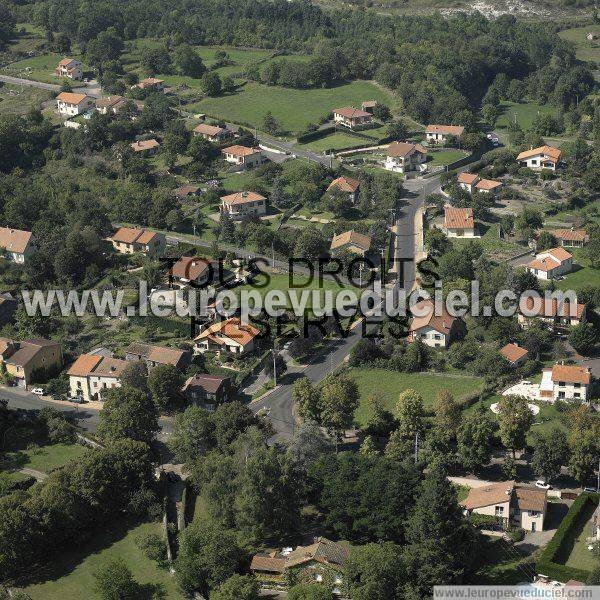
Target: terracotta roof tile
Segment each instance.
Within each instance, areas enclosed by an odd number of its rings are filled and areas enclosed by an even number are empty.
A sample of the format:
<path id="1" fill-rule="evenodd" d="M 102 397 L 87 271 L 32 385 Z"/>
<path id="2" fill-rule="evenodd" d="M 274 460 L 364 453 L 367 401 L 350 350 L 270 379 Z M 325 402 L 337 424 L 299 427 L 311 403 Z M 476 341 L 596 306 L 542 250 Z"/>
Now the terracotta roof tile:
<path id="1" fill-rule="evenodd" d="M 220 127 L 214 126 L 207 124 L 201 123 L 194 128 L 193 132 L 203 135 L 207 135 L 211 137 L 214 137 L 219 135 L 226 130 Z"/>
<path id="2" fill-rule="evenodd" d="M 547 496 L 547 492 L 548 491 L 530 487 L 517 486 L 513 493 L 513 504 L 521 510 L 544 512 L 546 506 Z"/>
<path id="3" fill-rule="evenodd" d="M 466 172 L 463 172 L 458 175 L 457 179 L 458 183 L 462 183 L 468 185 L 472 185 L 479 180 L 479 176 L 476 174 L 474 174 Z"/>
<path id="4" fill-rule="evenodd" d="M 196 257 L 189 257 L 183 256 L 173 266 L 171 270 L 172 276 L 180 279 L 184 279 L 190 281 L 194 281 L 203 274 L 205 270 L 209 268 L 209 265 L 214 263 L 214 259 L 208 257 L 204 258 Z"/>
<path id="5" fill-rule="evenodd" d="M 88 96 L 82 93 L 66 92 L 61 92 L 56 98 L 57 101 L 61 101 L 70 104 L 78 105 L 85 100 Z"/>
<path id="6" fill-rule="evenodd" d="M 555 364 L 552 368 L 552 374 L 551 378 L 553 382 L 563 381 L 569 383 L 578 383 L 586 385 L 589 385 L 591 378 L 591 373 L 584 367 L 577 365 L 569 365 Z"/>
<path id="7" fill-rule="evenodd" d="M 585 242 L 587 238 L 587 233 L 585 229 L 555 229 L 549 231 L 553 236 L 560 240 L 567 241 L 574 241 Z"/>
<path id="8" fill-rule="evenodd" d="M 266 200 L 266 198 L 260 194 L 250 191 L 242 191 L 221 197 L 222 202 L 227 205 L 238 205 L 257 201 Z"/>
<path id="9" fill-rule="evenodd" d="M 19 253 L 24 253 L 32 237 L 32 232 L 15 229 L 0 227 L 0 248 L 1 248 L 10 252 Z"/>
<path id="10" fill-rule="evenodd" d="M 461 504 L 468 510 L 508 502 L 510 501 L 512 492 L 515 486 L 515 481 L 504 481 L 506 482 L 492 483 L 479 487 L 471 488 L 467 497 Z"/>
<path id="11" fill-rule="evenodd" d="M 540 147 L 532 149 L 522 152 L 517 156 L 517 160 L 522 160 L 536 156 L 541 155 L 548 159 L 552 162 L 557 162 L 561 156 L 561 152 L 559 149 L 546 145 Z"/>
<path id="12" fill-rule="evenodd" d="M 370 236 L 366 235 L 351 230 L 332 237 L 330 249 L 334 250 L 341 247 L 351 244 L 356 246 L 367 252 L 370 248 L 372 240 Z"/>
<path id="13" fill-rule="evenodd" d="M 503 357 L 511 363 L 513 363 L 528 355 L 528 351 L 514 343 L 510 343 L 501 348 L 499 352 Z"/>
<path id="14" fill-rule="evenodd" d="M 451 135 L 459 137 L 464 133 L 465 128 L 463 126 L 443 125 L 434 124 L 426 126 L 426 133 L 436 133 L 444 135 Z"/>
<path id="15" fill-rule="evenodd" d="M 472 208 L 465 208 L 445 207 L 445 227 L 449 229 L 474 229 L 474 224 L 473 212 Z"/>
<path id="16" fill-rule="evenodd" d="M 445 305 L 441 305 L 441 314 L 436 315 L 434 303 L 430 300 L 425 299 L 418 302 L 415 306 L 415 311 L 420 313 L 425 312 L 424 316 L 414 316 L 408 331 L 413 332 L 427 326 L 432 328 L 442 334 L 449 335 L 451 330 L 452 325 L 456 318 L 451 316 L 447 311 Z"/>
<path id="17" fill-rule="evenodd" d="M 237 317 L 230 318 L 213 324 L 196 336 L 195 340 L 201 340 L 209 337 L 218 340 L 223 341 L 223 337 L 232 340 L 240 345 L 245 346 L 255 338 L 260 333 L 259 330 L 251 325 L 244 323 Z"/>
<path id="18" fill-rule="evenodd" d="M 347 176 L 342 176 L 333 180 L 328 187 L 327 191 L 334 189 L 336 189 L 343 192 L 352 193 L 356 192 L 360 186 L 360 182 L 357 180 Z"/>
<path id="19" fill-rule="evenodd" d="M 387 151 L 387 156 L 394 157 L 405 157 L 415 152 L 419 152 L 422 154 L 427 154 L 427 150 L 419 144 L 414 144 L 406 142 L 393 142 L 389 144 Z"/>
<path id="20" fill-rule="evenodd" d="M 343 107 L 341 108 L 337 108 L 332 111 L 334 115 L 338 115 L 342 116 L 346 118 L 352 118 L 371 117 L 372 115 L 364 110 L 358 109 L 351 107 Z"/>
<path id="21" fill-rule="evenodd" d="M 248 156 L 257 153 L 261 152 L 261 148 L 252 148 L 240 145 L 232 145 L 221 150 L 221 154 L 231 154 L 235 156 Z"/>

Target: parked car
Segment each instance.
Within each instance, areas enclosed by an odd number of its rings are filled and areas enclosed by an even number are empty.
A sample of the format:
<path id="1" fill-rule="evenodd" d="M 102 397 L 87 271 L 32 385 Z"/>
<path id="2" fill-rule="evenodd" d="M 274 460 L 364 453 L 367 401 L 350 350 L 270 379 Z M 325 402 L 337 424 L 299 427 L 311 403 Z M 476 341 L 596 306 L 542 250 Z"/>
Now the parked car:
<path id="1" fill-rule="evenodd" d="M 31 390 L 33 394 L 40 396 L 44 396 L 44 392 L 43 388 L 39 387 L 35 388 L 34 388 Z"/>
<path id="2" fill-rule="evenodd" d="M 539 480 L 535 482 L 535 487 L 539 488 L 540 489 L 548 490 L 551 489 L 551 485 L 542 480 Z"/>
<path id="3" fill-rule="evenodd" d="M 597 489 L 595 487 L 591 487 L 587 486 L 589 487 L 584 487 L 584 491 L 587 492 L 597 493 Z"/>

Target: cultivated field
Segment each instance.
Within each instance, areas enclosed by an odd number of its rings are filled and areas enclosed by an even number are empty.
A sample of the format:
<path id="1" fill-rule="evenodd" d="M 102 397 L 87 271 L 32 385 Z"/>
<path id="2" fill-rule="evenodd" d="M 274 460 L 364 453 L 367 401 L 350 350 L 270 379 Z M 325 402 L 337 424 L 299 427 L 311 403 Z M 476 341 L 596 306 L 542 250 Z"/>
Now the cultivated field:
<path id="1" fill-rule="evenodd" d="M 51 92 L 45 90 L 24 86 L 17 86 L 9 84 L 5 84 L 0 87 L 0 113 L 5 114 L 24 114 L 33 109 L 37 109 L 41 108 L 42 103 L 50 99 L 52 96 Z"/>
<path id="2" fill-rule="evenodd" d="M 600 63 L 600 39 L 589 40 L 585 37 L 589 32 L 593 33 L 597 36 L 600 36 L 600 25 L 588 25 L 581 27 L 563 30 L 559 34 L 562 38 L 574 43 L 576 48 L 576 55 L 580 60 L 589 61 Z"/>

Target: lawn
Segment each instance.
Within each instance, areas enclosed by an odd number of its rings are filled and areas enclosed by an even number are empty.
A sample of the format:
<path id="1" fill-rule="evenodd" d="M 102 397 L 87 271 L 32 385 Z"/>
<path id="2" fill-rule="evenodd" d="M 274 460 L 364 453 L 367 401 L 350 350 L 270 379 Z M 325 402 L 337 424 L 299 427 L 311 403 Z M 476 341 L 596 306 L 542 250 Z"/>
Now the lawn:
<path id="1" fill-rule="evenodd" d="M 321 219 L 326 221 L 330 221 L 334 219 L 333 213 L 329 211 L 316 212 L 312 212 L 309 207 L 302 207 L 302 208 L 295 213 L 295 214 L 303 216 L 307 218 L 312 218 Z"/>
<path id="2" fill-rule="evenodd" d="M 53 74 L 54 69 L 63 56 L 55 53 L 49 53 L 10 63 L 5 70 L 5 74 L 9 75 L 48 83 L 61 84 L 65 79 L 58 77 Z M 70 53 L 69 58 L 80 58 L 79 53 Z M 77 86 L 79 82 L 72 82 L 68 80 L 72 85 Z"/>
<path id="3" fill-rule="evenodd" d="M 575 44 L 577 58 L 584 61 L 593 61 L 600 64 L 600 40 L 587 40 L 586 36 L 588 32 L 593 32 L 596 36 L 600 36 L 600 25 L 588 25 L 581 27 L 563 30 L 559 34 L 560 37 Z"/>
<path id="4" fill-rule="evenodd" d="M 428 166 L 445 166 L 461 159 L 468 155 L 468 153 L 462 150 L 454 149 L 445 149 L 443 150 L 428 150 Z"/>
<path id="5" fill-rule="evenodd" d="M 266 113 L 270 111 L 284 130 L 297 133 L 305 130 L 308 124 L 319 122 L 329 114 L 333 108 L 349 105 L 360 105 L 361 101 L 372 98 L 391 106 L 394 102 L 393 98 L 369 81 L 357 81 L 326 89 L 319 88 L 315 89 L 301 90 L 251 83 L 246 84 L 241 90 L 231 95 L 215 98 L 206 98 L 187 107 L 190 112 L 205 113 L 212 117 L 260 128 Z"/>
<path id="6" fill-rule="evenodd" d="M 517 103 L 505 100 L 500 103 L 500 115 L 496 123 L 496 128 L 501 129 L 507 129 L 509 122 L 516 120 L 525 131 L 530 128 L 538 113 L 551 114 L 556 115 L 556 108 L 548 105 L 541 105 L 534 103 Z"/>
<path id="7" fill-rule="evenodd" d="M 563 279 L 556 282 L 556 286 L 560 289 L 565 290 L 578 290 L 583 287 L 590 285 L 600 287 L 600 269 L 592 268 L 588 259 L 584 257 L 582 250 L 578 248 L 570 248 L 568 249 L 574 256 L 574 263 L 578 269 L 569 274 L 565 275 Z"/>
<path id="8" fill-rule="evenodd" d="M 291 217 L 285 222 L 284 226 L 287 226 L 295 228 L 303 229 L 309 227 L 315 227 L 319 229 L 323 228 L 324 224 L 319 222 L 308 221 Z"/>
<path id="9" fill-rule="evenodd" d="M 479 378 L 467 376 L 453 376 L 429 373 L 405 373 L 379 369 L 370 369 L 360 368 L 351 370 L 350 375 L 357 383 L 360 395 L 360 404 L 355 415 L 357 422 L 361 425 L 365 425 L 372 413 L 372 409 L 369 404 L 369 398 L 374 395 L 380 400 L 386 409 L 393 410 L 401 392 L 410 388 L 417 390 L 422 396 L 426 406 L 431 407 L 435 401 L 437 393 L 444 389 L 449 391 L 459 401 L 469 395 L 483 389 L 483 381 Z"/>
<path id="10" fill-rule="evenodd" d="M 162 526 L 158 523 L 146 523 L 138 525 L 130 525 L 123 523 L 110 523 L 110 527 L 98 532 L 90 541 L 66 551 L 57 554 L 53 557 L 52 566 L 53 571 L 43 582 L 30 585 L 25 590 L 33 600 L 79 600 L 91 597 L 95 584 L 94 573 L 103 565 L 115 559 L 123 559 L 131 570 L 136 581 L 141 584 L 159 586 L 163 589 L 164 595 L 155 596 L 169 600 L 182 600 L 183 596 L 179 593 L 174 579 L 167 570 L 159 568 L 155 562 L 145 557 L 137 547 L 135 541 L 139 536 L 151 533 L 162 535 Z"/>
<path id="11" fill-rule="evenodd" d="M 363 139 L 355 137 L 343 132 L 337 132 L 323 137 L 304 144 L 299 144 L 299 148 L 312 150 L 316 152 L 325 152 L 329 150 L 339 150 L 347 148 L 358 148 L 374 143 Z"/>
<path id="12" fill-rule="evenodd" d="M 482 245 L 489 257 L 497 259 L 506 259 L 526 250 L 526 248 L 508 240 L 500 238 L 499 233 L 499 223 L 489 224 L 478 223 L 480 238 L 475 240 Z M 469 242 L 474 240 L 452 238 L 452 244 L 460 247 L 465 245 Z"/>
<path id="13" fill-rule="evenodd" d="M 3 114 L 24 114 L 33 109 L 39 109 L 44 101 L 49 100 L 52 96 L 50 91 L 24 86 L 22 87 L 17 85 L 5 84 L 0 89 L 0 112 Z"/>
<path id="14" fill-rule="evenodd" d="M 78 444 L 52 444 L 20 450 L 10 451 L 6 453 L 4 462 L 0 466 L 5 469 L 14 469 L 29 468 L 38 471 L 48 473 L 66 464 L 70 461 L 78 458 L 90 451 L 85 447 Z"/>
<path id="15" fill-rule="evenodd" d="M 587 547 L 586 539 L 590 534 L 590 522 L 596 506 L 592 503 L 588 501 L 578 520 L 574 525 L 571 535 L 562 543 L 572 545 L 571 549 L 565 564 L 569 567 L 591 571 L 598 566 L 598 560 Z"/>

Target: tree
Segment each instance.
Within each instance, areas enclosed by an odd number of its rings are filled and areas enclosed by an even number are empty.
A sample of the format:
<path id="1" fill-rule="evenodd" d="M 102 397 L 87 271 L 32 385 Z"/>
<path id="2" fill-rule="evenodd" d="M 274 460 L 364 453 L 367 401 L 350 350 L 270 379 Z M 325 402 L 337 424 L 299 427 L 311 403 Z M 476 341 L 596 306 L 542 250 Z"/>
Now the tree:
<path id="1" fill-rule="evenodd" d="M 280 129 L 280 125 L 271 112 L 272 111 L 268 111 L 264 117 L 263 121 L 263 125 L 264 129 L 267 133 L 273 134 L 277 134 Z"/>
<path id="2" fill-rule="evenodd" d="M 394 140 L 399 141 L 405 140 L 409 134 L 409 130 L 405 122 L 401 120 L 391 121 L 387 126 L 387 130 L 388 136 Z"/>
<path id="3" fill-rule="evenodd" d="M 145 393 L 148 393 L 147 381 L 148 377 L 148 369 L 146 364 L 143 360 L 130 361 L 121 373 L 120 377 L 121 387 L 128 387 L 141 390 Z"/>
<path id="4" fill-rule="evenodd" d="M 452 441 L 456 439 L 461 420 L 461 411 L 459 406 L 452 395 L 448 390 L 440 390 L 437 395 L 435 409 L 434 426 L 435 424 L 435 435 L 443 438 L 447 441 Z"/>
<path id="5" fill-rule="evenodd" d="M 597 415 L 590 413 L 588 407 L 582 406 L 571 411 L 569 415 L 571 425 L 568 437 L 570 454 L 569 467 L 572 475 L 584 486 L 593 473 L 598 464 L 598 459 L 600 455 L 600 419 Z"/>
<path id="6" fill-rule="evenodd" d="M 292 392 L 292 398 L 297 408 L 299 416 L 304 419 L 310 419 L 318 422 L 320 420 L 321 408 L 320 394 L 309 379 L 305 377 L 300 377 L 294 384 Z"/>
<path id="7" fill-rule="evenodd" d="M 205 73 L 202 77 L 201 82 L 201 87 L 204 92 L 207 96 L 215 97 L 220 95 L 222 91 L 222 83 L 220 78 L 218 74 L 210 71 Z"/>
<path id="8" fill-rule="evenodd" d="M 243 553 L 236 543 L 234 533 L 221 528 L 215 523 L 206 519 L 193 521 L 180 536 L 179 552 L 175 562 L 176 577 L 180 586 L 185 592 L 190 593 L 199 590 L 202 594 L 207 595 L 209 589 L 215 588 L 234 575 L 239 568 L 243 557 Z"/>
<path id="9" fill-rule="evenodd" d="M 140 61 L 142 66 L 148 74 L 153 75 L 160 73 L 166 74 L 171 72 L 172 68 L 171 58 L 167 49 L 163 46 L 157 47 L 149 47 L 143 50 Z"/>
<path id="10" fill-rule="evenodd" d="M 424 421 L 425 415 L 423 399 L 415 390 L 407 389 L 399 395 L 399 398 L 396 404 L 394 413 L 398 422 L 398 430 L 403 437 L 412 438 L 418 433 L 422 433 L 424 429 Z"/>
<path id="11" fill-rule="evenodd" d="M 344 566 L 344 581 L 347 586 L 350 597 L 354 600 L 392 600 L 403 597 L 403 587 L 406 581 L 406 568 L 401 547 L 391 542 L 369 543 L 363 546 L 352 546 Z"/>
<path id="12" fill-rule="evenodd" d="M 597 328 L 593 323 L 587 322 L 583 322 L 572 327 L 569 336 L 569 342 L 574 349 L 579 353 L 585 355 L 589 355 L 598 342 L 599 336 Z"/>
<path id="13" fill-rule="evenodd" d="M 233 221 L 226 211 L 222 211 L 220 215 L 219 222 L 219 239 L 227 243 L 234 243 L 236 230 Z"/>
<path id="14" fill-rule="evenodd" d="M 213 433 L 213 426 L 211 414 L 206 410 L 197 406 L 190 406 L 182 413 L 175 416 L 173 424 L 173 432 L 169 444 L 170 449 L 173 451 L 178 461 L 188 466 L 213 448 L 215 444 Z"/>
<path id="15" fill-rule="evenodd" d="M 516 450 L 524 447 L 526 443 L 526 436 L 533 423 L 534 418 L 525 398 L 517 396 L 502 396 L 498 404 L 499 416 L 499 432 L 501 440 L 505 447 L 512 451 L 513 458 L 515 458 Z"/>
<path id="16" fill-rule="evenodd" d="M 458 432 L 458 452 L 460 460 L 465 468 L 470 471 L 476 471 L 488 464 L 491 458 L 493 446 L 493 441 L 496 429 L 496 424 L 489 411 L 484 405 L 480 403 L 471 414 L 465 418 Z"/>
<path id="17" fill-rule="evenodd" d="M 335 598 L 331 590 L 322 584 L 318 583 L 300 583 L 291 587 L 288 591 L 287 596 L 288 600 L 334 600 Z"/>
<path id="18" fill-rule="evenodd" d="M 477 552 L 475 532 L 463 515 L 457 501 L 456 492 L 443 471 L 436 470 L 425 479 L 416 497 L 416 502 L 408 517 L 406 535 L 409 545 L 406 550 L 407 571 L 409 580 L 422 595 L 429 595 L 434 585 L 449 585 L 462 583 L 472 570 Z"/>
<path id="19" fill-rule="evenodd" d="M 377 119 L 384 122 L 391 120 L 392 114 L 388 106 L 382 103 L 377 102 L 373 109 L 373 116 Z"/>
<path id="20" fill-rule="evenodd" d="M 544 431 L 536 431 L 533 438 L 533 448 L 532 467 L 535 473 L 544 477 L 547 482 L 560 475 L 561 466 L 566 464 L 569 453 L 567 437 L 564 431 L 554 426 L 552 429 Z"/>
<path id="21" fill-rule="evenodd" d="M 206 69 L 201 58 L 191 45 L 181 44 L 174 52 L 174 62 L 179 72 L 183 75 L 195 78 L 200 78 L 205 73 Z"/>
<path id="22" fill-rule="evenodd" d="M 590 586 L 595 585 L 600 585 L 600 565 L 599 565 L 592 570 L 585 583 Z"/>
<path id="23" fill-rule="evenodd" d="M 327 243 L 323 234 L 318 228 L 310 226 L 312 227 L 303 228 L 297 237 L 294 247 L 294 252 L 295 256 L 302 257 L 309 261 L 315 261 L 320 257 L 325 255 L 327 247 Z"/>
<path id="24" fill-rule="evenodd" d="M 354 417 L 354 413 L 358 406 L 359 398 L 358 387 L 355 381 L 345 375 L 328 375 L 324 381 L 321 390 L 321 422 L 327 429 L 335 434 L 337 441 L 343 430 L 351 426 Z"/>
<path id="25" fill-rule="evenodd" d="M 107 389 L 103 394 L 104 403 L 100 415 L 100 421 L 98 427 L 98 435 L 103 439 L 112 441 L 127 438 L 138 441 L 151 442 L 155 434 L 160 428 L 158 422 L 158 412 L 155 404 L 142 390 L 127 387 Z"/>
<path id="26" fill-rule="evenodd" d="M 160 364 L 151 369 L 148 376 L 148 387 L 152 398 L 159 410 L 169 410 L 180 407 L 183 401 L 183 396 L 181 392 L 183 381 L 182 373 L 174 365 L 168 364 Z"/>
<path id="27" fill-rule="evenodd" d="M 209 600 L 259 600 L 259 585 L 256 579 L 251 576 L 234 574 L 215 589 L 210 592 Z"/>
<path id="28" fill-rule="evenodd" d="M 135 600 L 139 598 L 140 586 L 134 579 L 131 571 L 122 559 L 115 559 L 104 565 L 94 574 L 95 582 L 95 590 L 103 600 Z"/>
<path id="29" fill-rule="evenodd" d="M 547 231 L 542 231 L 538 237 L 536 246 L 536 250 L 539 252 L 552 248 L 555 248 L 557 245 L 557 240 L 555 236 L 551 233 Z"/>
<path id="30" fill-rule="evenodd" d="M 332 445 L 330 441 L 323 433 L 320 427 L 314 421 L 304 420 L 296 430 L 288 445 L 286 453 L 291 464 L 295 470 L 304 475 L 310 466 L 319 456 L 329 453 L 332 449 Z"/>

